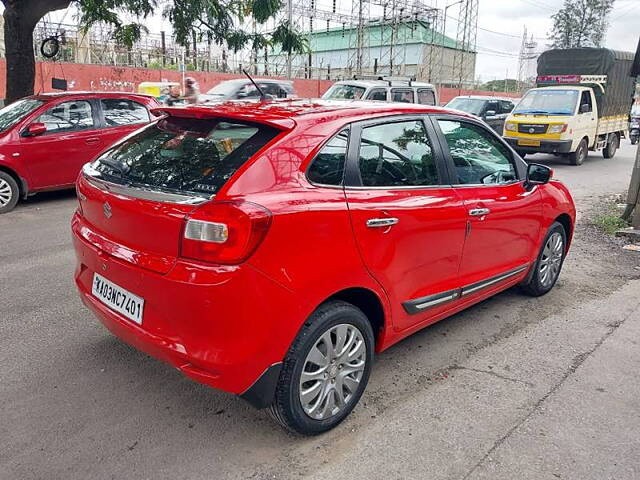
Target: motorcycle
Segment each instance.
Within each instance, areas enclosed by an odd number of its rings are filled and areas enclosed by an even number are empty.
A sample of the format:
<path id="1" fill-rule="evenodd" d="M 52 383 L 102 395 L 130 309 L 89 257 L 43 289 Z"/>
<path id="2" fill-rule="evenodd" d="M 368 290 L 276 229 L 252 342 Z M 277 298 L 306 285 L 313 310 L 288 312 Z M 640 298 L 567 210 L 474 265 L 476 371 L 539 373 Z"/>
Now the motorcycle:
<path id="1" fill-rule="evenodd" d="M 640 137 L 640 117 L 633 117 L 630 123 L 629 130 L 629 137 L 632 145 L 635 145 Z"/>

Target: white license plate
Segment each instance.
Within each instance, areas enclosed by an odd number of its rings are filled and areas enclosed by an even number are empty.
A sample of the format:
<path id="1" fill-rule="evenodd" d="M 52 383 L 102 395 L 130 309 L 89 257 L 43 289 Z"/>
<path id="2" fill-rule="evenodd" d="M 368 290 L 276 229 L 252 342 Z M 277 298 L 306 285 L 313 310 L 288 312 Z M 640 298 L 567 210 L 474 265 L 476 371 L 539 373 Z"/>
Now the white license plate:
<path id="1" fill-rule="evenodd" d="M 92 289 L 92 294 L 105 305 L 140 325 L 142 324 L 142 320 L 144 304 L 144 300 L 110 281 L 98 274 L 94 273 Z"/>

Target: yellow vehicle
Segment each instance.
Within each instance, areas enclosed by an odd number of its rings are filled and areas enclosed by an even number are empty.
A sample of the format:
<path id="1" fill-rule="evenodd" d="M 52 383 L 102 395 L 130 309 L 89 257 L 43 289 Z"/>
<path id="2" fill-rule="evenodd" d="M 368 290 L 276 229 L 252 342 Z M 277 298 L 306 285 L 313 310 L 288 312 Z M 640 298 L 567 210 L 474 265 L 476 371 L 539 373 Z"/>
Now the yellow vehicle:
<path id="1" fill-rule="evenodd" d="M 180 88 L 180 82 L 166 82 L 141 82 L 138 86 L 138 93 L 148 94 L 160 99 L 165 96 L 167 96 L 171 88 Z"/>
<path id="2" fill-rule="evenodd" d="M 628 121 L 635 81 L 629 74 L 634 55 L 630 53 L 598 48 L 578 48 L 563 50 L 551 50 L 543 53 L 538 60 L 537 88 L 529 90 L 506 119 L 503 135 L 506 141 L 522 156 L 531 153 L 549 153 L 566 156 L 572 165 L 581 165 L 590 151 L 602 150 L 604 158 L 613 158 L 620 143 L 620 139 L 628 135 Z"/>

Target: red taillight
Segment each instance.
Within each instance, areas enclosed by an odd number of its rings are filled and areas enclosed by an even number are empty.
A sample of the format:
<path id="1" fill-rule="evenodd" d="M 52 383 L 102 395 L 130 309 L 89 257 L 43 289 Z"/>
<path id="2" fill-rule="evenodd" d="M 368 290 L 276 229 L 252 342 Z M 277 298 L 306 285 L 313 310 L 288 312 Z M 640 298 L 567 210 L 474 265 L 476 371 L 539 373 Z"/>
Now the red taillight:
<path id="1" fill-rule="evenodd" d="M 264 238 L 269 228 L 271 221 L 271 214 L 269 210 L 257 204 L 239 201 L 210 202 L 198 208 L 186 219 L 181 246 L 181 256 L 187 258 L 213 263 L 224 264 L 238 264 L 247 259 L 255 250 Z"/>

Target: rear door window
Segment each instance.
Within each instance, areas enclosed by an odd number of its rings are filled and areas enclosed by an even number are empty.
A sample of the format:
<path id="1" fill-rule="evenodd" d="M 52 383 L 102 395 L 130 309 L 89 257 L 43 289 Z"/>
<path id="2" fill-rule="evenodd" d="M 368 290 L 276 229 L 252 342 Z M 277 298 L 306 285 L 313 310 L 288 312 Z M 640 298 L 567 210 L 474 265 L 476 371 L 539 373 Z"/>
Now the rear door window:
<path id="1" fill-rule="evenodd" d="M 35 122 L 40 122 L 45 124 L 47 128 L 47 134 L 55 133 L 70 132 L 94 128 L 95 127 L 91 102 L 84 100 L 71 101 L 63 102 L 52 107 L 43 113 Z"/>
<path id="2" fill-rule="evenodd" d="M 359 167 L 362 185 L 371 187 L 418 186 L 431 186 L 440 184 L 435 157 L 426 130 L 422 121 L 414 120 L 381 124 L 363 128 L 361 136 L 359 152 Z"/>
<path id="3" fill-rule="evenodd" d="M 368 100 L 385 101 L 386 101 L 387 97 L 387 93 L 386 89 L 380 88 L 375 88 L 377 89 L 373 89 L 368 93 L 367 98 Z"/>
<path id="4" fill-rule="evenodd" d="M 278 134 L 279 130 L 265 125 L 218 119 L 206 120 L 173 117 L 169 116 L 151 125 L 108 151 L 95 161 L 94 167 L 112 182 L 137 185 L 171 191 L 213 194 L 248 160 Z"/>
<path id="5" fill-rule="evenodd" d="M 418 103 L 425 105 L 435 105 L 436 101 L 435 100 L 435 94 L 433 90 L 429 89 L 418 89 Z"/>
<path id="6" fill-rule="evenodd" d="M 150 119 L 148 110 L 141 104 L 132 100 L 124 99 L 111 98 L 100 100 L 106 127 L 127 125 L 139 123 L 147 123 Z"/>
<path id="7" fill-rule="evenodd" d="M 414 93 L 412 89 L 391 89 L 392 97 L 392 102 L 410 103 L 414 103 Z"/>

